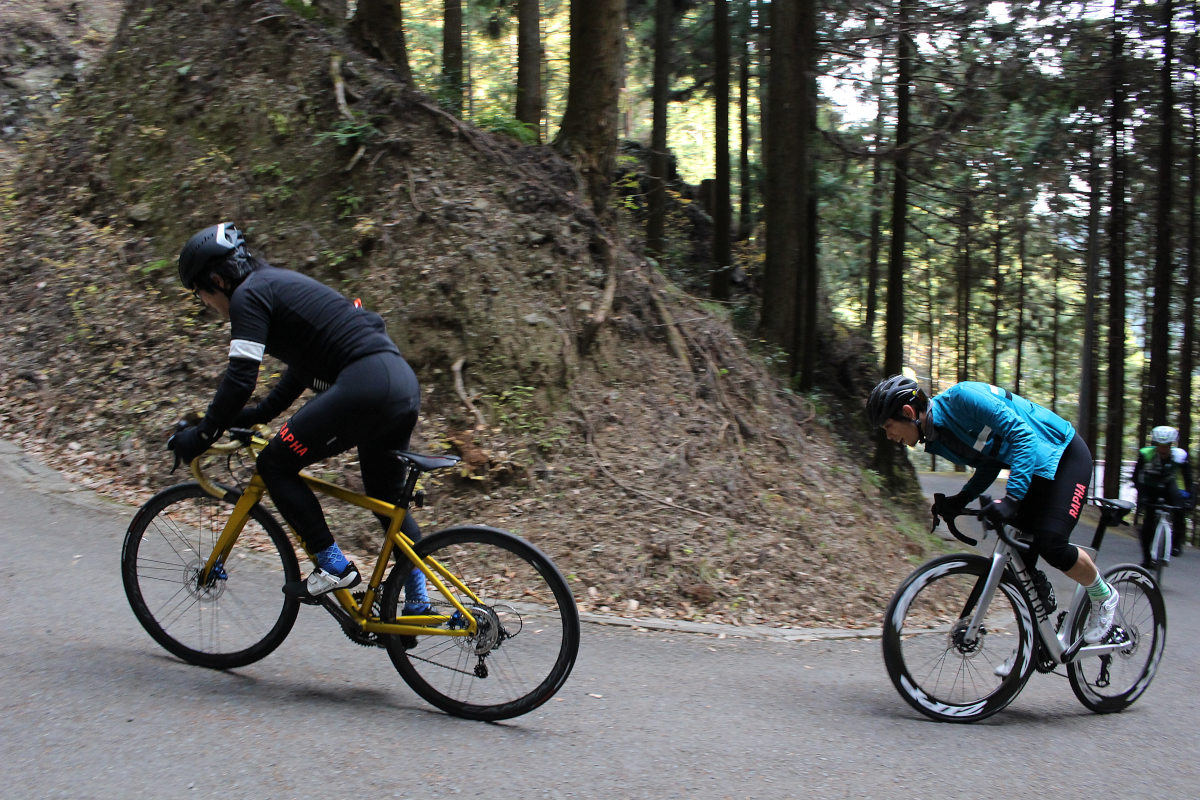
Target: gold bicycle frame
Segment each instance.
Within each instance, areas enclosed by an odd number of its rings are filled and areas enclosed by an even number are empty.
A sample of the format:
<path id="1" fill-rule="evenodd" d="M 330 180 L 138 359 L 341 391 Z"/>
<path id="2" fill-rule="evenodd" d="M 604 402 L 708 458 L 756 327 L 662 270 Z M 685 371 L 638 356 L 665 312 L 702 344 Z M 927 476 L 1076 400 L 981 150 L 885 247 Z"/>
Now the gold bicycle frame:
<path id="1" fill-rule="evenodd" d="M 407 512 L 405 507 L 379 500 L 302 472 L 300 476 L 314 491 L 390 519 L 380 551 L 360 604 L 347 588 L 330 592 L 345 612 L 365 632 L 388 635 L 411 635 L 470 636 L 476 634 L 479 626 L 473 615 L 446 586 L 447 582 L 476 604 L 482 602 L 463 581 L 434 559 L 417 557 L 412 542 L 400 529 Z M 441 614 L 407 615 L 397 617 L 405 622 L 385 623 L 363 609 L 372 609 L 385 575 L 392 550 L 396 549 L 424 574 L 426 579 L 462 615 L 466 628 L 451 629 L 440 627 L 451 619 Z M 206 584 L 215 567 L 227 559 L 251 512 L 266 493 L 266 485 L 255 471 L 236 503 L 206 563 L 200 578 L 201 585 Z M 236 440 L 214 444 L 205 454 L 192 460 L 190 467 L 191 474 L 203 490 L 217 499 L 225 499 L 227 491 L 204 475 L 201 460 L 207 456 L 228 454 L 247 447 L 255 456 L 268 442 L 256 435 L 248 445 Z M 288 529 L 313 560 L 303 541 L 289 525 Z"/>

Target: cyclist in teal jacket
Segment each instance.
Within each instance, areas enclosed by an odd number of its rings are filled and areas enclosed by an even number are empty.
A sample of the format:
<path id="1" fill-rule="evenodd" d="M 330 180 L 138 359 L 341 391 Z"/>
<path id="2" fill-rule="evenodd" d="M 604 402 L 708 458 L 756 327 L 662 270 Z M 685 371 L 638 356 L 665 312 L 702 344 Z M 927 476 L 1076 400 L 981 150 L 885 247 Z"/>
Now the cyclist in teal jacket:
<path id="1" fill-rule="evenodd" d="M 941 517 L 953 517 L 991 485 L 1003 469 L 1009 470 L 1005 496 L 992 502 L 984 511 L 991 521 L 1010 524 L 1033 538 L 1033 558 L 1039 556 L 1087 589 L 1093 607 L 1085 638 L 1090 643 L 1102 641 L 1111 630 L 1119 594 L 1103 580 L 1088 553 L 1068 541 L 1085 501 L 1093 466 L 1091 453 L 1069 422 L 1039 405 L 999 387 L 979 382 L 961 382 L 930 400 L 914 379 L 895 375 L 874 387 L 866 407 L 871 425 L 882 427 L 890 440 L 912 447 L 922 442 L 926 451 L 976 470 L 960 492 L 935 504 L 934 513 Z"/>

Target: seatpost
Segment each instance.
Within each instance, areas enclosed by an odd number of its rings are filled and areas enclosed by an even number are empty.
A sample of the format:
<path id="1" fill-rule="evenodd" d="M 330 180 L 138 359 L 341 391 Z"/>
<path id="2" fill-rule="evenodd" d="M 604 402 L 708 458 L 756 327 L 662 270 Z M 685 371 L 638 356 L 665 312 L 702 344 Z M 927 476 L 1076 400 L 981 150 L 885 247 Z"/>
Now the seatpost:
<path id="1" fill-rule="evenodd" d="M 1107 509 L 1102 509 L 1100 519 L 1095 530 L 1091 544 L 1091 548 L 1094 552 L 1098 552 L 1110 522 L 1109 521 L 1109 515 L 1111 512 Z"/>

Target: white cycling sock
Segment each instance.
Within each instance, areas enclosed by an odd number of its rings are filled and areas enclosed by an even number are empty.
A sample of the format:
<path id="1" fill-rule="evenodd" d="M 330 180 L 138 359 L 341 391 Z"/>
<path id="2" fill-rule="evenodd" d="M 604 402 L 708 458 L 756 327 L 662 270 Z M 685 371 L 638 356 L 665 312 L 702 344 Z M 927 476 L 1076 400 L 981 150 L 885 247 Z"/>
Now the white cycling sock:
<path id="1" fill-rule="evenodd" d="M 1102 602 L 1111 596 L 1112 591 L 1111 587 L 1107 584 L 1101 576 L 1097 575 L 1096 581 L 1092 584 L 1086 587 L 1087 594 L 1092 602 Z"/>

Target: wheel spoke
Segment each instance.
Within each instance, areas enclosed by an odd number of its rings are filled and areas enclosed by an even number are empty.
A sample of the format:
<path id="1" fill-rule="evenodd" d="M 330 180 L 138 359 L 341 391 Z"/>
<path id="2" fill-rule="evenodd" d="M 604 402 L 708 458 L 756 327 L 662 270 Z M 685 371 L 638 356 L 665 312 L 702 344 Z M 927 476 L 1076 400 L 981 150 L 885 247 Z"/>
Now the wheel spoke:
<path id="1" fill-rule="evenodd" d="M 1020 690 L 1031 671 L 1029 654 L 1033 646 L 1032 623 L 1027 604 L 1016 585 L 1006 578 L 992 599 L 986 615 L 972 642 L 965 635 L 981 584 L 991 562 L 976 556 L 946 556 L 927 563 L 912 574 L 897 592 L 885 614 L 883 643 L 885 662 L 894 685 L 908 703 L 922 713 L 939 720 L 966 721 L 981 719 L 1005 707 Z"/>
<path id="2" fill-rule="evenodd" d="M 429 635 L 417 637 L 416 646 L 406 650 L 398 636 L 388 642 L 389 652 L 400 674 L 423 698 L 449 713 L 473 719 L 498 720 L 529 712 L 554 694 L 569 675 L 577 652 L 579 635 L 577 611 L 565 581 L 540 552 L 510 534 L 486 528 L 463 528 L 434 534 L 418 543 L 418 554 L 432 557 L 461 579 L 479 599 L 457 598 L 476 620 L 478 633 L 464 637 Z M 401 577 L 393 573 L 385 585 L 381 606 L 384 618 L 392 620 L 403 603 Z M 455 609 L 443 598 L 435 598 L 435 613 L 452 616 Z"/>
<path id="3" fill-rule="evenodd" d="M 157 494 L 139 511 L 128 531 L 122 559 L 123 578 L 129 603 L 143 626 L 164 648 L 193 664 L 221 668 L 240 666 L 262 658 L 282 642 L 294 622 L 298 605 L 279 591 L 285 581 L 300 577 L 291 543 L 280 527 L 260 506 L 254 510 L 232 551 L 221 566 L 223 570 L 202 586 L 198 579 L 234 505 L 212 497 L 194 484 L 185 484 Z"/>

